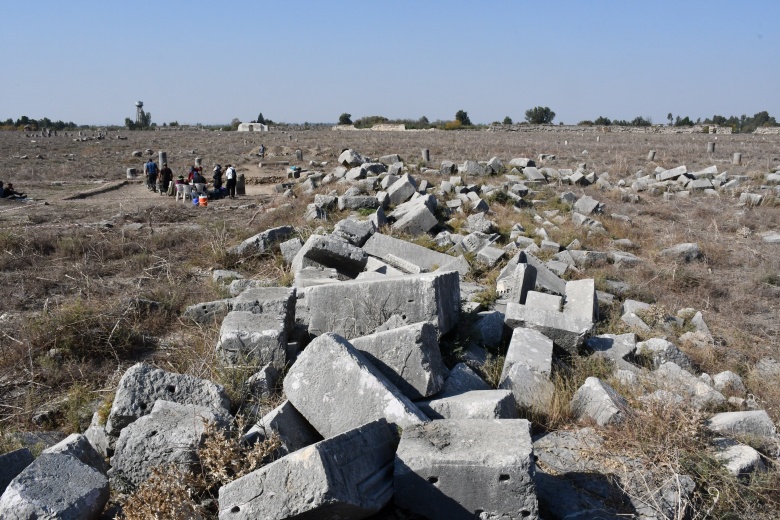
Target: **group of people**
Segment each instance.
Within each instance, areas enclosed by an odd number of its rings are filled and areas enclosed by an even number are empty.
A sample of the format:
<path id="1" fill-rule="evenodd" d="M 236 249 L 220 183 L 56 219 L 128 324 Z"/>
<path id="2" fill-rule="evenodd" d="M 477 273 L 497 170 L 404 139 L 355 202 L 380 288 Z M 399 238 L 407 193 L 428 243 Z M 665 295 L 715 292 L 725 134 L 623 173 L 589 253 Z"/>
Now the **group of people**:
<path id="1" fill-rule="evenodd" d="M 1 180 L 0 183 L 0 198 L 7 199 L 26 199 L 26 194 L 19 192 L 15 191 L 12 183 L 8 183 L 6 186 Z"/>
<path id="2" fill-rule="evenodd" d="M 203 176 L 201 167 L 189 165 L 186 178 L 180 174 L 175 182 L 173 179 L 173 173 L 166 163 L 163 163 L 162 168 L 158 168 L 154 160 L 150 158 L 148 162 L 144 164 L 144 172 L 149 190 L 162 194 L 175 195 L 178 184 L 187 184 L 191 185 L 202 184 L 208 184 L 207 179 Z M 224 172 L 221 165 L 215 164 L 213 171 L 213 190 L 208 192 L 210 198 L 220 198 L 227 195 L 230 199 L 236 198 L 236 189 L 237 175 L 235 167 L 230 164 L 226 165 Z M 225 178 L 225 185 L 223 190 L 223 174 Z"/>

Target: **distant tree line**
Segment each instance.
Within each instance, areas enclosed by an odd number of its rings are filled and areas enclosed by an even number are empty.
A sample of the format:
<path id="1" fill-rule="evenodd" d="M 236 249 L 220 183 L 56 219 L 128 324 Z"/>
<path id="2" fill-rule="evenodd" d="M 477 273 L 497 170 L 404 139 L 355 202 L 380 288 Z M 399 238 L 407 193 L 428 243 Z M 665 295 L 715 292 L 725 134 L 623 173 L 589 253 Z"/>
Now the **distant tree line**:
<path id="1" fill-rule="evenodd" d="M 667 113 L 667 125 L 671 127 L 688 127 L 696 125 L 709 125 L 730 126 L 735 133 L 750 133 L 761 127 L 779 126 L 775 118 L 769 115 L 767 111 L 762 111 L 749 118 L 747 115 L 725 117 L 716 114 L 711 118 L 693 120 L 688 116 L 675 116 L 671 113 Z M 611 120 L 603 115 L 596 119 L 580 121 L 577 125 L 588 126 L 594 125 L 599 126 L 649 126 L 653 123 L 650 118 L 638 117 L 630 121 L 622 120 Z"/>
<path id="2" fill-rule="evenodd" d="M 64 122 L 60 120 L 53 121 L 46 117 L 38 120 L 29 118 L 28 116 L 22 116 L 15 120 L 9 118 L 4 121 L 0 122 L 0 126 L 1 126 L 7 129 L 22 129 L 28 125 L 33 130 L 43 129 L 45 128 L 54 130 L 75 129 L 80 128 L 74 122 Z M 85 124 L 82 128 L 87 128 Z"/>

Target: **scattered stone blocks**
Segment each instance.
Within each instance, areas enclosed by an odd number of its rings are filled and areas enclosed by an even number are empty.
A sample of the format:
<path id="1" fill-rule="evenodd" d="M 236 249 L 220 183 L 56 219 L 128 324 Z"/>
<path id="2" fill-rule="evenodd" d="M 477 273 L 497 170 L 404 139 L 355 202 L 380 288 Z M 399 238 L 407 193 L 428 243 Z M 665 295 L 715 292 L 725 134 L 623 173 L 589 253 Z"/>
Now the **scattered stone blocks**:
<path id="1" fill-rule="evenodd" d="M 767 441 L 777 441 L 777 431 L 775 425 L 765 410 L 757 410 L 755 411 L 724 412 L 716 414 L 709 420 L 707 426 L 711 431 L 725 435 L 732 436 L 740 436 L 750 439 L 750 438 Z"/>
<path id="2" fill-rule="evenodd" d="M 371 421 L 383 418 L 392 424 L 405 428 L 410 425 L 424 422 L 429 419 L 352 345 L 339 335 L 327 333 L 317 338 L 301 353 L 284 380 L 284 389 L 288 399 L 293 405 L 325 439 L 339 434 Z"/>
<path id="3" fill-rule="evenodd" d="M 687 398 L 692 407 L 698 410 L 706 408 L 715 407 L 725 404 L 726 400 L 724 396 L 713 388 L 673 362 L 669 361 L 660 365 L 655 371 L 651 373 L 652 377 L 661 388 L 678 394 Z"/>
<path id="4" fill-rule="evenodd" d="M 237 246 L 231 249 L 232 253 L 240 255 L 255 253 L 261 253 L 267 251 L 274 243 L 286 240 L 295 232 L 293 226 L 280 226 L 280 227 L 269 229 L 247 239 Z"/>
<path id="5" fill-rule="evenodd" d="M 470 519 L 475 517 L 516 519 L 537 517 L 537 502 L 533 478 L 534 470 L 533 447 L 530 436 L 530 423 L 525 420 L 514 419 L 510 420 L 441 420 L 404 429 L 396 456 L 394 483 L 396 505 L 433 520 Z"/>
<path id="6" fill-rule="evenodd" d="M 362 519 L 374 515 L 388 503 L 393 495 L 393 460 L 396 441 L 392 431 L 384 421 L 375 421 L 292 453 L 258 470 L 231 482 L 219 489 L 220 520 L 283 520 L 293 518 L 317 518 Z"/>

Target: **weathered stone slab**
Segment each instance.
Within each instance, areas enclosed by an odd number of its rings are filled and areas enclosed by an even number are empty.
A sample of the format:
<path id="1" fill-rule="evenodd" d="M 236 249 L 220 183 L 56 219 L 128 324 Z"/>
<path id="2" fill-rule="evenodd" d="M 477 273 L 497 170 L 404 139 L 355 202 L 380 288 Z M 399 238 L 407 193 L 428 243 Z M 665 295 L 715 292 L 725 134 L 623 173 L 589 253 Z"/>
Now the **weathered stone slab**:
<path id="1" fill-rule="evenodd" d="M 296 518 L 358 520 L 376 514 L 393 497 L 393 455 L 396 441 L 391 430 L 384 421 L 375 421 L 295 452 L 222 487 L 219 492 L 220 520 L 282 520 Z"/>
<path id="2" fill-rule="evenodd" d="M 334 268 L 348 276 L 353 278 L 364 269 L 367 259 L 366 253 L 361 249 L 346 242 L 330 236 L 318 235 L 311 235 L 292 261 L 291 267 L 292 271 L 299 271 L 308 266 Z"/>
<path id="3" fill-rule="evenodd" d="M 514 419 L 518 417 L 515 400 L 510 390 L 490 390 L 475 390 L 456 395 L 421 401 L 415 403 L 424 414 L 432 419 Z"/>
<path id="4" fill-rule="evenodd" d="M 113 487 L 127 492 L 148 479 L 154 466 L 173 464 L 183 471 L 188 472 L 194 471 L 198 464 L 197 448 L 201 446 L 205 439 L 206 424 L 210 422 L 222 427 L 226 427 L 228 415 L 218 415 L 211 409 L 205 407 L 158 400 L 149 414 L 137 420 L 122 430 L 117 442 L 109 473 Z"/>
<path id="5" fill-rule="evenodd" d="M 583 279 L 579 280 L 571 281 L 566 282 L 566 292 L 565 297 L 566 301 L 562 312 L 586 320 L 595 321 L 598 317 L 598 304 L 595 287 L 595 281 L 592 279 Z"/>
<path id="6" fill-rule="evenodd" d="M 703 255 L 699 246 L 697 243 L 682 243 L 672 247 L 664 249 L 660 252 L 660 256 L 673 260 L 679 261 L 688 262 L 702 258 Z"/>
<path id="7" fill-rule="evenodd" d="M 650 374 L 652 378 L 656 383 L 661 388 L 678 394 L 688 399 L 690 405 L 696 409 L 701 409 L 715 407 L 725 404 L 726 400 L 724 396 L 713 388 L 676 364 L 672 361 L 661 364 L 655 371 Z"/>
<path id="8" fill-rule="evenodd" d="M 63 453 L 47 453 L 40 456 L 11 481 L 0 498 L 0 518 L 11 520 L 34 519 L 83 520 L 97 520 L 109 498 L 109 482 L 105 475 L 70 455 Z"/>
<path id="9" fill-rule="evenodd" d="M 354 246 L 358 247 L 362 247 L 365 243 L 376 230 L 376 225 L 370 220 L 361 221 L 354 218 L 348 218 L 337 222 L 332 235 L 341 237 Z"/>
<path id="10" fill-rule="evenodd" d="M 534 469 L 533 448 L 530 436 L 530 423 L 525 420 L 442 420 L 404 429 L 396 456 L 394 484 L 396 505 L 432 520 L 443 520 L 481 518 L 537 519 L 537 502 L 533 479 Z"/>
<path id="11" fill-rule="evenodd" d="M 472 328 L 472 332 L 478 335 L 479 340 L 482 345 L 488 347 L 494 347 L 499 345 L 502 341 L 504 334 L 504 314 L 498 311 L 483 311 L 478 314 L 479 318 Z"/>
<path id="12" fill-rule="evenodd" d="M 758 440 L 768 441 L 777 441 L 777 431 L 774 423 L 765 410 L 756 410 L 754 411 L 723 412 L 716 414 L 708 421 L 707 426 L 711 431 L 732 437 L 736 436 L 743 437 L 747 439 L 754 438 Z"/>
<path id="13" fill-rule="evenodd" d="M 554 344 L 568 353 L 576 355 L 586 336 L 592 330 L 593 321 L 559 312 L 554 312 L 537 309 L 524 305 L 511 302 L 507 304 L 505 323 L 511 328 L 524 327 L 536 330 L 553 340 Z"/>
<path id="14" fill-rule="evenodd" d="M 386 190 L 390 198 L 391 205 L 395 206 L 409 200 L 417 191 L 417 184 L 413 178 L 407 174 L 405 174 L 395 182 L 389 185 Z"/>
<path id="15" fill-rule="evenodd" d="M 206 380 L 187 375 L 168 372 L 139 362 L 127 370 L 119 382 L 114 400 L 106 426 L 108 435 L 117 436 L 123 428 L 137 419 L 151 412 L 155 402 L 159 399 L 180 403 L 208 407 L 221 414 L 229 413 L 230 403 L 227 394 L 222 386 Z"/>
<path id="16" fill-rule="evenodd" d="M 573 415 L 579 419 L 586 418 L 595 421 L 598 425 L 603 426 L 622 422 L 630 412 L 628 404 L 612 387 L 595 377 L 588 377 L 585 382 L 575 393 L 572 399 L 570 407 Z"/>
<path id="17" fill-rule="evenodd" d="M 357 427 L 368 422 L 383 418 L 390 423 L 403 428 L 426 421 L 427 417 L 351 344 L 340 336 L 328 333 L 317 338 L 300 354 L 284 380 L 284 389 L 288 399 L 293 405 L 323 437 L 328 438 Z"/>
<path id="18" fill-rule="evenodd" d="M 419 204 L 407 212 L 392 225 L 392 229 L 398 232 L 407 233 L 414 236 L 426 233 L 438 225 L 438 221 L 433 213 L 423 204 Z"/>
<path id="19" fill-rule="evenodd" d="M 465 275 L 468 271 L 468 263 L 464 266 L 455 263 L 458 259 L 453 256 L 442 253 L 380 233 L 374 233 L 363 246 L 364 251 L 371 256 L 381 259 L 390 254 L 416 265 L 428 272 L 434 271 L 445 266 L 452 266 L 453 270 L 457 270 L 460 274 Z"/>
<path id="20" fill-rule="evenodd" d="M 683 369 L 692 372 L 697 369 L 691 359 L 676 346 L 670 342 L 661 338 L 653 338 L 636 344 L 636 354 L 643 357 L 650 359 L 656 368 L 668 361 L 673 362 Z"/>
<path id="21" fill-rule="evenodd" d="M 204 302 L 189 306 L 184 311 L 183 316 L 197 323 L 205 325 L 211 325 L 220 322 L 232 308 L 232 298 L 230 299 L 225 299 L 209 302 Z"/>
<path id="22" fill-rule="evenodd" d="M 257 287 L 246 289 L 233 300 L 232 311 L 242 311 L 274 318 L 282 322 L 289 329 L 293 326 L 295 319 L 295 310 L 296 292 L 295 288 L 281 287 Z"/>
<path id="23" fill-rule="evenodd" d="M 351 149 L 348 149 L 341 153 L 337 161 L 337 162 L 345 167 L 353 167 L 361 165 L 366 162 L 364 158 L 357 152 Z"/>
<path id="24" fill-rule="evenodd" d="M 590 337 L 585 343 L 586 348 L 612 361 L 617 369 L 622 370 L 627 370 L 631 372 L 638 372 L 638 367 L 633 362 L 637 348 L 637 339 L 634 333 L 617 335 L 607 334 Z"/>
<path id="25" fill-rule="evenodd" d="M 563 302 L 563 298 L 560 296 L 534 291 L 528 291 L 525 304 L 527 306 L 547 311 L 562 312 Z"/>
<path id="26" fill-rule="evenodd" d="M 220 360 L 223 364 L 231 366 L 244 365 L 261 366 L 269 363 L 278 369 L 283 369 L 287 362 L 288 327 L 282 317 L 274 315 L 256 314 L 246 311 L 232 311 L 223 320 L 216 349 Z"/>
<path id="27" fill-rule="evenodd" d="M 280 227 L 269 229 L 247 239 L 230 250 L 232 253 L 240 255 L 254 253 L 262 253 L 268 250 L 276 243 L 288 239 L 294 232 L 293 226 L 280 226 Z"/>
<path id="28" fill-rule="evenodd" d="M 381 205 L 379 200 L 376 196 L 366 195 L 355 195 L 351 196 L 342 196 L 338 198 L 338 206 L 339 210 L 378 209 Z"/>
<path id="29" fill-rule="evenodd" d="M 594 199 L 589 196 L 585 195 L 578 200 L 574 205 L 574 210 L 582 214 L 586 215 L 590 215 L 599 211 L 600 202 Z"/>
<path id="30" fill-rule="evenodd" d="M 563 296 L 566 290 L 566 282 L 549 270 L 545 264 L 531 253 L 521 251 L 516 258 L 519 263 L 523 263 L 532 266 L 536 269 L 535 288 L 539 290 Z"/>
<path id="31" fill-rule="evenodd" d="M 440 391 L 444 383 L 446 368 L 442 361 L 436 330 L 430 323 L 422 322 L 352 339 L 351 344 L 365 355 L 376 368 L 405 395 L 411 399 L 421 399 L 432 395 Z"/>
<path id="32" fill-rule="evenodd" d="M 408 322 L 432 322 L 440 334 L 448 333 L 459 321 L 460 288 L 458 272 L 450 271 L 398 277 L 386 277 L 381 279 L 343 282 L 338 284 L 316 286 L 307 289 L 306 302 L 310 311 L 309 332 L 316 335 L 326 332 L 334 332 L 348 338 L 357 337 L 370 333 L 394 314 L 399 314 Z"/>
<path id="33" fill-rule="evenodd" d="M 764 471 L 766 467 L 763 462 L 761 453 L 751 447 L 726 438 L 716 438 L 712 441 L 716 449 L 715 458 L 720 461 L 729 473 L 736 477 L 744 477 L 751 473 L 759 471 Z"/>
<path id="34" fill-rule="evenodd" d="M 549 411 L 554 395 L 554 386 L 548 375 L 534 370 L 525 363 L 513 363 L 502 375 L 502 379 L 499 388 L 511 391 L 516 405 L 521 408 L 542 412 Z"/>
<path id="35" fill-rule="evenodd" d="M 552 369 L 553 341 L 539 331 L 533 329 L 518 327 L 513 330 L 512 335 L 503 366 L 500 382 L 505 380 L 513 364 L 520 363 L 525 364 L 535 372 L 549 377 Z"/>
<path id="36" fill-rule="evenodd" d="M 537 278 L 537 269 L 529 264 L 514 262 L 513 258 L 501 272 L 496 282 L 496 289 L 500 299 L 509 302 L 524 304 L 527 303 L 527 297 L 535 286 Z"/>

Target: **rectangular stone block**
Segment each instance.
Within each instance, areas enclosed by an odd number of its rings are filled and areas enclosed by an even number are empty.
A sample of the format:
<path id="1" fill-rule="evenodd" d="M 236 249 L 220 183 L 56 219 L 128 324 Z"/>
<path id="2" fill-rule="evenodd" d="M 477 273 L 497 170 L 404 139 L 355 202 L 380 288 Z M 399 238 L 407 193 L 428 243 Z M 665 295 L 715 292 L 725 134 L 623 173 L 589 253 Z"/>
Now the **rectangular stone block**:
<path id="1" fill-rule="evenodd" d="M 359 351 L 346 340 L 335 334 L 326 334 L 314 340 L 300 355 L 289 371 L 284 381 L 284 389 L 288 399 L 293 405 L 324 438 L 331 437 L 378 419 L 386 419 L 390 424 L 405 428 L 410 425 L 428 421 L 427 417 L 406 397 Z"/>
<path id="2" fill-rule="evenodd" d="M 372 364 L 405 395 L 411 399 L 421 399 L 432 395 L 440 391 L 444 383 L 446 369 L 442 360 L 436 330 L 430 323 L 422 322 L 352 339 L 351 344 L 364 354 Z"/>
<path id="3" fill-rule="evenodd" d="M 439 398 L 461 394 L 473 390 L 490 390 L 491 388 L 481 377 L 464 363 L 459 363 L 453 367 L 444 383 L 443 388 L 437 396 Z"/>
<path id="4" fill-rule="evenodd" d="M 542 310 L 561 312 L 563 299 L 559 296 L 535 291 L 529 291 L 527 295 L 525 305 Z"/>
<path id="5" fill-rule="evenodd" d="M 221 487 L 219 491 L 219 520 L 282 520 L 296 518 L 356 520 L 366 518 L 376 513 L 389 502 L 393 495 L 393 456 L 396 442 L 392 431 L 384 421 L 375 421 L 290 454 L 264 467 Z"/>
<path id="6" fill-rule="evenodd" d="M 454 520 L 479 518 L 538 519 L 536 492 L 533 480 L 535 469 L 529 421 L 509 418 L 509 420 L 441 420 L 404 429 L 395 459 L 394 491 L 396 505 L 432 520 Z"/>
<path id="7" fill-rule="evenodd" d="M 279 370 L 285 367 L 287 360 L 286 352 L 288 337 L 284 319 L 277 316 L 260 315 L 245 311 L 231 311 L 225 318 L 220 329 L 220 336 L 216 347 L 219 357 L 224 364 L 233 366 L 238 365 L 261 365 L 270 364 Z"/>
<path id="8" fill-rule="evenodd" d="M 370 333 L 394 314 L 401 315 L 406 322 L 431 322 L 442 335 L 453 328 L 459 320 L 460 300 L 459 275 L 454 271 L 398 277 L 387 277 L 380 279 L 342 282 L 337 284 L 315 286 L 307 289 L 306 302 L 310 311 L 309 332 L 316 335 L 332 331 L 349 339 Z"/>
<path id="9" fill-rule="evenodd" d="M 319 235 L 311 235 L 301 249 L 292 260 L 291 268 L 295 273 L 306 267 L 328 267 L 333 268 L 349 277 L 353 278 L 364 269 L 367 261 L 367 255 L 363 250 L 335 237 Z"/>
<path id="10" fill-rule="evenodd" d="M 526 365 L 534 371 L 549 377 L 552 370 L 553 341 L 539 331 L 528 328 L 519 327 L 514 329 L 512 335 L 505 359 L 500 381 L 504 380 L 511 366 L 516 363 L 521 363 Z"/>
<path id="11" fill-rule="evenodd" d="M 524 305 L 511 302 L 507 304 L 505 323 L 511 328 L 524 327 L 537 330 L 554 341 L 554 345 L 573 355 L 576 355 L 586 336 L 592 329 L 593 325 L 592 321 L 560 312 L 554 312 L 537 309 Z"/>
<path id="12" fill-rule="evenodd" d="M 509 302 L 522 303 L 526 303 L 528 293 L 535 287 L 537 270 L 534 267 L 527 264 L 510 261 L 510 262 L 501 273 L 498 278 L 496 284 L 497 291 L 501 299 Z"/>
<path id="13" fill-rule="evenodd" d="M 510 391 L 506 390 L 474 390 L 457 395 L 416 402 L 417 406 L 431 419 L 514 419 L 518 417 L 515 401 Z"/>
<path id="14" fill-rule="evenodd" d="M 295 288 L 281 287 L 259 287 L 246 289 L 233 300 L 232 311 L 244 311 L 276 318 L 284 323 L 287 330 L 291 330 L 295 321 L 295 312 L 296 292 Z"/>
<path id="15" fill-rule="evenodd" d="M 409 211 L 402 217 L 392 224 L 392 229 L 398 232 L 407 233 L 414 236 L 426 233 L 435 227 L 438 223 L 438 221 L 433 213 L 429 210 L 427 206 L 421 204 L 416 206 Z"/>
<path id="16" fill-rule="evenodd" d="M 566 300 L 563 310 L 564 313 L 591 321 L 595 321 L 598 317 L 598 306 L 595 287 L 595 282 L 592 278 L 566 282 L 566 292 L 565 296 Z"/>

